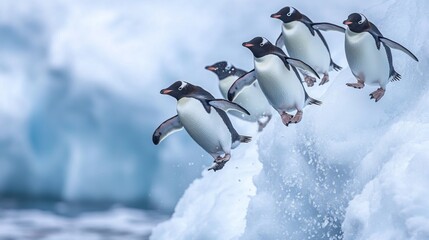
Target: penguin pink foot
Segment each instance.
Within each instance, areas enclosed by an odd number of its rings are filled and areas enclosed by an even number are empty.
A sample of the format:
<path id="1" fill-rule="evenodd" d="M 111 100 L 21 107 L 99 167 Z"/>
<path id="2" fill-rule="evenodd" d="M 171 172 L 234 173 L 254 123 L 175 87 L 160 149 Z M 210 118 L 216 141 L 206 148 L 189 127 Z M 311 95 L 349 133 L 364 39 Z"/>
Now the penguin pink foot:
<path id="1" fill-rule="evenodd" d="M 297 112 L 294 117 L 289 121 L 292 123 L 299 123 L 302 119 L 303 112 L 301 111 L 297 111 Z"/>
<path id="2" fill-rule="evenodd" d="M 282 114 L 281 112 L 282 123 L 283 121 L 284 125 L 288 126 L 289 124 L 290 122 L 291 124 L 291 120 L 293 117 L 293 115 L 291 115 L 285 112 L 283 112 Z"/>
<path id="3" fill-rule="evenodd" d="M 227 161 L 231 158 L 231 155 L 227 153 L 224 156 L 224 157 L 219 156 L 215 158 L 214 163 L 208 170 L 209 171 L 211 170 L 216 171 L 222 169 Z"/>
<path id="4" fill-rule="evenodd" d="M 347 86 L 359 89 L 361 89 L 365 86 L 364 82 L 358 79 L 358 82 L 356 83 L 346 83 Z"/>
<path id="5" fill-rule="evenodd" d="M 319 82 L 319 86 L 324 84 L 328 82 L 329 82 L 329 77 L 328 73 L 324 73 L 323 77 L 320 83 Z"/>
<path id="6" fill-rule="evenodd" d="M 268 119 L 264 122 L 263 122 L 259 120 L 258 121 L 258 132 L 261 132 L 267 125 L 270 121 L 272 117 L 272 115 L 268 115 L 267 118 Z"/>
<path id="7" fill-rule="evenodd" d="M 305 76 L 304 80 L 306 83 L 308 87 L 310 87 L 314 86 L 315 81 L 316 83 L 316 78 L 309 76 Z"/>
<path id="8" fill-rule="evenodd" d="M 228 161 L 229 161 L 229 160 L 231 156 L 229 153 L 227 153 L 223 156 L 225 157 L 218 156 L 214 161 L 216 163 L 224 163 Z"/>
<path id="9" fill-rule="evenodd" d="M 225 163 L 225 162 L 223 163 L 214 163 L 209 169 L 208 167 L 208 171 L 213 170 L 215 172 L 222 169 L 224 167 Z"/>
<path id="10" fill-rule="evenodd" d="M 385 89 L 381 88 L 378 88 L 378 89 L 370 94 L 371 98 L 369 99 L 375 99 L 375 102 L 377 102 L 383 97 L 385 93 Z"/>

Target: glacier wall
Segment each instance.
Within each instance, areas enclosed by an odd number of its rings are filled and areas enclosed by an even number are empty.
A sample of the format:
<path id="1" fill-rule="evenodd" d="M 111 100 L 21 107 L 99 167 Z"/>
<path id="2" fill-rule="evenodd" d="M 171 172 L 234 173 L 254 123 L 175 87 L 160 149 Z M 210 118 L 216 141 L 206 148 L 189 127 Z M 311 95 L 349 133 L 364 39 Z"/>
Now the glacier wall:
<path id="1" fill-rule="evenodd" d="M 323 102 L 322 107 L 310 106 L 306 108 L 302 123 L 286 128 L 277 117 L 260 135 L 257 145 L 240 146 L 230 162 L 238 169 L 246 160 L 236 156 L 252 152 L 256 146 L 258 151 L 251 159 L 263 165 L 261 171 L 253 173 L 253 181 L 246 184 L 248 189 L 257 189 L 251 195 L 246 189 L 232 184 L 236 177 L 252 177 L 247 174 L 234 173 L 228 165 L 217 181 L 230 180 L 226 183 L 227 191 L 223 184 L 211 190 L 213 179 L 208 173 L 190 185 L 177 206 L 172 218 L 154 229 L 151 239 L 168 239 L 173 236 L 177 239 L 375 239 L 429 239 L 429 207 L 427 186 L 429 182 L 426 172 L 429 161 L 429 128 L 427 70 L 429 66 L 428 56 L 429 50 L 427 29 L 429 4 L 424 1 L 405 2 L 399 1 L 378 1 L 372 5 L 354 9 L 363 13 L 381 29 L 384 35 L 403 44 L 419 55 L 420 62 L 416 63 L 400 52 L 394 51 L 394 66 L 403 77 L 401 81 L 389 84 L 384 98 L 378 104 L 369 99 L 369 93 L 375 90 L 375 86 L 366 86 L 362 91 L 346 87 L 345 83 L 355 80 L 347 67 L 332 78 L 330 85 L 309 90 L 312 95 L 319 96 Z M 343 48 L 343 38 L 330 47 L 334 49 Z M 334 55 L 342 57 L 341 66 L 346 66 L 344 56 L 334 51 Z M 236 199 L 250 197 L 250 201 L 236 203 Z M 229 196 L 226 192 L 235 190 L 235 196 Z M 225 198 L 230 198 L 230 204 L 224 205 Z M 349 13 L 341 13 L 345 18 Z M 209 206 L 217 206 L 215 211 Z M 235 224 L 240 220 L 240 228 Z"/>

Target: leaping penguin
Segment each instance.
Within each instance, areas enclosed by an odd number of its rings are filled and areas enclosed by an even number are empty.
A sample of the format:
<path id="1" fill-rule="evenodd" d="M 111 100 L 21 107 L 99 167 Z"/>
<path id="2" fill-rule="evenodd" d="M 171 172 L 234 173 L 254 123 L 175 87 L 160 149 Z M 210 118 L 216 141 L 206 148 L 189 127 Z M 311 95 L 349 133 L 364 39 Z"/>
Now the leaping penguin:
<path id="1" fill-rule="evenodd" d="M 400 81 L 401 75 L 395 71 L 393 65 L 391 48 L 403 51 L 417 62 L 417 57 L 407 49 L 398 43 L 383 36 L 376 26 L 371 22 L 362 14 L 356 13 L 352 13 L 343 23 L 348 26 L 345 36 L 345 50 L 348 63 L 353 74 L 357 79 L 357 83 L 347 83 L 347 86 L 359 89 L 363 88 L 367 84 L 380 86 L 378 89 L 370 94 L 371 99 L 375 99 L 377 103 L 384 95 L 388 81 Z"/>
<path id="2" fill-rule="evenodd" d="M 244 42 L 243 46 L 247 48 L 253 53 L 254 59 L 254 64 L 255 68 L 238 79 L 234 83 L 228 91 L 228 99 L 233 100 L 243 90 L 245 86 L 249 86 L 258 80 L 260 87 L 262 91 L 271 105 L 281 116 L 283 123 L 287 126 L 291 123 L 297 123 L 301 121 L 303 113 L 303 108 L 307 105 L 313 104 L 320 105 L 322 102 L 309 97 L 302 84 L 301 79 L 296 67 L 312 73 L 319 78 L 318 74 L 308 65 L 300 60 L 288 57 L 281 49 L 275 46 L 265 38 L 257 37 L 248 42 Z M 294 110 L 297 111 L 295 116 L 286 113 Z"/>
<path id="3" fill-rule="evenodd" d="M 272 116 L 271 112 L 271 108 L 268 102 L 262 92 L 257 82 L 248 87 L 243 90 L 233 101 L 243 107 L 249 111 L 250 115 L 246 115 L 239 113 L 236 111 L 232 111 L 231 114 L 244 120 L 258 123 L 258 131 L 262 131 L 264 127 L 268 124 Z M 227 98 L 227 93 L 231 86 L 238 78 L 242 76 L 246 73 L 245 71 L 235 67 L 232 64 L 230 67 L 226 61 L 221 61 L 212 65 L 204 67 L 208 70 L 216 74 L 219 80 L 219 88 L 224 98 Z"/>
<path id="4" fill-rule="evenodd" d="M 308 17 L 292 7 L 286 7 L 271 15 L 272 18 L 280 19 L 283 23 L 282 26 L 282 30 L 276 42 L 276 46 L 280 48 L 285 46 L 290 57 L 302 60 L 310 66 L 319 74 L 324 74 L 319 85 L 322 85 L 329 81 L 329 71 L 334 70 L 338 71 L 342 69 L 341 67 L 333 62 L 327 42 L 319 30 L 334 30 L 344 32 L 344 28 L 330 23 L 313 23 Z M 308 74 L 308 72 L 302 71 L 301 72 L 304 76 L 305 81 L 309 87 L 313 86 L 317 79 Z"/>
<path id="5" fill-rule="evenodd" d="M 199 145 L 214 158 L 214 165 L 208 169 L 216 171 L 222 169 L 231 156 L 231 150 L 238 146 L 242 142 L 246 143 L 251 141 L 251 137 L 239 135 L 232 125 L 227 115 L 224 111 L 233 110 L 239 111 L 249 116 L 249 112 L 238 104 L 222 99 L 216 99 L 208 92 L 202 88 L 183 81 L 177 81 L 167 88 L 162 90 L 160 94 L 167 94 L 177 99 L 177 115 L 163 122 L 155 131 L 152 138 L 154 144 L 157 145 L 169 135 L 184 128 L 194 140 Z"/>

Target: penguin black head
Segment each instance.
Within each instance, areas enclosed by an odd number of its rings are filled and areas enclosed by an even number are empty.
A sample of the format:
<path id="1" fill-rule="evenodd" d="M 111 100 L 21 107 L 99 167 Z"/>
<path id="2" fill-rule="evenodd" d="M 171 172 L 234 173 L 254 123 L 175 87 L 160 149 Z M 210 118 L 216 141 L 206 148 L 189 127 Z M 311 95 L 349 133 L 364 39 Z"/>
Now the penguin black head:
<path id="1" fill-rule="evenodd" d="M 206 69 L 213 72 L 218 76 L 219 80 L 222 80 L 226 78 L 235 74 L 237 70 L 233 65 L 230 67 L 228 67 L 228 63 L 225 61 L 221 61 L 209 66 L 206 66 L 205 69 Z"/>
<path id="2" fill-rule="evenodd" d="M 367 19 L 363 14 L 355 13 L 353 13 L 349 15 L 347 20 L 344 21 L 343 24 L 347 25 L 351 31 L 358 33 L 360 33 L 371 27 L 370 26 L 369 22 Z"/>
<path id="3" fill-rule="evenodd" d="M 284 23 L 288 23 L 294 21 L 302 19 L 303 15 L 296 9 L 292 7 L 284 7 L 276 13 L 271 15 L 271 18 L 274 18 L 282 20 Z"/>
<path id="4" fill-rule="evenodd" d="M 176 81 L 176 82 L 169 86 L 168 88 L 164 89 L 161 90 L 160 93 L 163 94 L 169 95 L 177 99 L 178 100 L 182 98 L 183 97 L 190 95 L 196 88 L 196 86 L 184 81 Z"/>
<path id="5" fill-rule="evenodd" d="M 251 40 L 247 42 L 244 42 L 242 45 L 247 48 L 253 53 L 254 57 L 259 58 L 267 55 L 271 53 L 274 48 L 276 48 L 273 44 L 266 39 L 262 37 L 256 37 Z"/>

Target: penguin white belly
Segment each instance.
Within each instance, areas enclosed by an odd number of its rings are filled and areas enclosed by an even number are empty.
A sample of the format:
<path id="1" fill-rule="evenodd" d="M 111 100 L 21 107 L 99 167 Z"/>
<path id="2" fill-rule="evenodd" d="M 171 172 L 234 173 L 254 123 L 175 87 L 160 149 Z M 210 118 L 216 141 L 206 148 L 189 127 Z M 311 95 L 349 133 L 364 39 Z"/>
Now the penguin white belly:
<path id="1" fill-rule="evenodd" d="M 382 43 L 379 50 L 377 49 L 374 37 L 369 32 L 355 33 L 348 29 L 346 30 L 345 45 L 346 57 L 352 72 L 356 77 L 362 80 L 367 84 L 384 86 L 388 84 L 390 68 L 385 48 Z"/>
<path id="2" fill-rule="evenodd" d="M 210 114 L 206 112 L 201 102 L 194 98 L 188 98 L 184 97 L 179 100 L 177 104 L 177 108 L 178 116 L 182 124 L 190 136 L 206 151 L 211 154 L 221 154 L 230 151 L 231 145 L 231 133 L 221 117 L 214 108 L 211 108 Z"/>
<path id="3" fill-rule="evenodd" d="M 255 58 L 255 69 L 258 81 L 262 91 L 271 105 L 278 111 L 291 111 L 297 109 L 303 109 L 305 100 L 305 93 L 301 83 L 292 69 L 288 70 L 281 59 L 275 55 L 270 54 L 260 58 Z"/>
<path id="4" fill-rule="evenodd" d="M 282 29 L 285 45 L 290 57 L 299 59 L 311 66 L 317 72 L 322 74 L 328 72 L 330 67 L 330 55 L 327 49 L 322 40 L 317 33 L 313 36 L 307 26 L 303 23 L 299 21 L 294 21 L 289 23 L 283 24 Z"/>
<path id="5" fill-rule="evenodd" d="M 254 122 L 258 120 L 263 116 L 270 115 L 271 109 L 269 104 L 261 90 L 258 83 L 256 81 L 255 84 L 251 86 L 245 88 L 234 100 L 234 102 L 245 108 L 251 115 L 247 115 L 243 114 L 236 111 L 227 112 L 244 120 Z M 227 99 L 227 93 L 232 84 L 239 78 L 236 76 L 229 76 L 219 82 L 219 87 L 222 94 Z"/>

